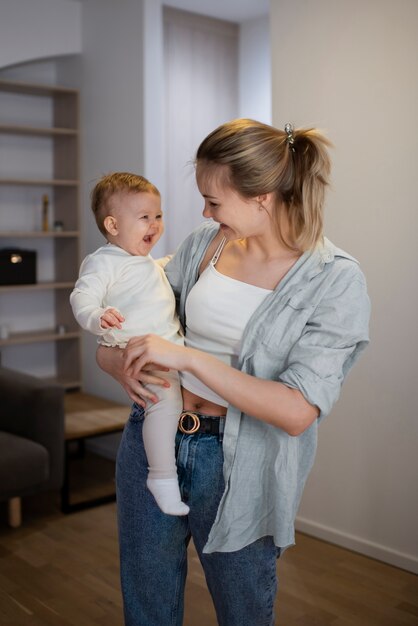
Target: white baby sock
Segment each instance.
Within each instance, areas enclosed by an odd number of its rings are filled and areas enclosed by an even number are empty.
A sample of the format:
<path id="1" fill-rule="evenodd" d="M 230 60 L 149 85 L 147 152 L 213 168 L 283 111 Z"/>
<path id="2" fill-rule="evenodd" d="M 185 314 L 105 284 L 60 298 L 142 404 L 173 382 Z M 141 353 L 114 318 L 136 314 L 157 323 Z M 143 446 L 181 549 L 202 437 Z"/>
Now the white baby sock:
<path id="1" fill-rule="evenodd" d="M 187 515 L 190 509 L 181 499 L 179 487 L 177 478 L 160 479 L 148 478 L 147 481 L 147 486 L 153 495 L 158 505 L 163 512 L 167 514 L 180 516 Z"/>

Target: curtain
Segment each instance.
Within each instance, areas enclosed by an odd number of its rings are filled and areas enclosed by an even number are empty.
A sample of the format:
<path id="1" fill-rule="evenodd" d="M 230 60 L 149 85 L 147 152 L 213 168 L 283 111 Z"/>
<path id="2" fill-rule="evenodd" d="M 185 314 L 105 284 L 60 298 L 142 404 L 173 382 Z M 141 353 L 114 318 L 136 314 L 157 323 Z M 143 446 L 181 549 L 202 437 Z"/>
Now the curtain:
<path id="1" fill-rule="evenodd" d="M 202 221 L 203 201 L 196 187 L 193 161 L 198 146 L 204 137 L 220 124 L 238 116 L 238 25 L 182 11 L 165 8 L 164 15 L 165 120 L 166 196 L 163 201 L 166 229 L 167 249 L 172 252 L 188 233 Z"/>

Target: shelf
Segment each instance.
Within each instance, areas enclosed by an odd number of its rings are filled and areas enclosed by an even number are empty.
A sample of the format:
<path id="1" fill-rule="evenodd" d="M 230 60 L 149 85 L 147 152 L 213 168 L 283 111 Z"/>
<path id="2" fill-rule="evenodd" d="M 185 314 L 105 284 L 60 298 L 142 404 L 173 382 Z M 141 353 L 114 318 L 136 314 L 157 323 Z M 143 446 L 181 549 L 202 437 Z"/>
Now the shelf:
<path id="1" fill-rule="evenodd" d="M 81 335 L 81 331 L 70 331 L 63 334 L 59 334 L 53 329 L 41 330 L 43 331 L 15 333 L 11 334 L 8 339 L 0 339 L 0 347 L 23 344 L 36 343 L 54 341 L 65 341 L 73 339 L 80 339 Z"/>
<path id="2" fill-rule="evenodd" d="M 61 186 L 78 187 L 80 181 L 76 180 L 60 180 L 58 179 L 50 180 L 22 179 L 0 179 L 0 185 L 17 186 L 41 186 L 45 187 L 48 186 L 57 187 Z"/>
<path id="3" fill-rule="evenodd" d="M 64 282 L 41 282 L 33 284 L 15 285 L 0 285 L 0 293 L 8 292 L 13 291 L 17 292 L 22 291 L 38 291 L 56 289 L 73 289 L 75 281 L 68 281 Z"/>
<path id="4" fill-rule="evenodd" d="M 76 238 L 80 236 L 79 231 L 54 231 L 0 231 L 0 238 Z"/>
<path id="5" fill-rule="evenodd" d="M 38 136 L 47 136 L 60 137 L 77 136 L 79 131 L 69 128 L 48 128 L 24 126 L 10 125 L 0 125 L 0 133 L 5 134 L 21 135 Z"/>
<path id="6" fill-rule="evenodd" d="M 53 85 L 42 85 L 4 80 L 0 80 L 0 91 L 19 94 L 41 96 L 45 97 L 57 95 L 70 95 L 77 96 L 78 92 L 76 89 L 62 87 L 58 87 Z"/>

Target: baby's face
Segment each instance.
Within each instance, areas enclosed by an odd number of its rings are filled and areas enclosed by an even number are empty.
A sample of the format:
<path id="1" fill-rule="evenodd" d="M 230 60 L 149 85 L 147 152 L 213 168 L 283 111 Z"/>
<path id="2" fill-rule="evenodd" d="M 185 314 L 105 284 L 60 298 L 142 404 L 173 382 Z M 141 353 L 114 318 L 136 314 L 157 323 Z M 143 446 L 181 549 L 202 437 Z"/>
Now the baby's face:
<path id="1" fill-rule="evenodd" d="M 116 221 L 116 233 L 112 237 L 112 242 L 132 255 L 141 256 L 148 255 L 161 236 L 164 230 L 160 196 L 147 192 L 134 193 L 120 193 L 113 197 L 111 202 L 112 214 Z"/>

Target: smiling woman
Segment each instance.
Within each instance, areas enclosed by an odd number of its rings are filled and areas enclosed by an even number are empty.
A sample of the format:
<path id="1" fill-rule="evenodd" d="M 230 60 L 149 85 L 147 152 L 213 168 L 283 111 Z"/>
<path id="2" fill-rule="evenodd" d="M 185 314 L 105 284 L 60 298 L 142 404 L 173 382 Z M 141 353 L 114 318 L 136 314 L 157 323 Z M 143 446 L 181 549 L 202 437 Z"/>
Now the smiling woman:
<path id="1" fill-rule="evenodd" d="M 187 544 L 192 537 L 204 569 L 220 626 L 273 625 L 276 588 L 276 560 L 282 551 L 294 543 L 294 520 L 304 485 L 314 460 L 319 423 L 337 400 L 345 376 L 367 344 L 369 304 L 364 277 L 356 260 L 322 236 L 323 200 L 329 174 L 328 140 L 315 130 L 294 129 L 287 124 L 285 132 L 246 118 L 221 125 L 206 138 L 197 150 L 196 169 L 198 187 L 204 199 L 204 217 L 211 218 L 186 238 L 165 268 L 178 304 L 178 311 L 185 334 L 185 346 L 151 334 L 131 338 L 124 352 L 101 347 L 98 351 L 98 363 L 121 383 L 135 402 L 119 448 L 117 468 L 118 513 L 123 594 L 126 626 L 182 624 Z M 166 374 L 150 378 L 146 368 L 152 366 L 180 372 L 183 407 L 175 443 L 181 492 L 191 511 L 187 517 L 169 518 L 158 509 L 146 489 L 148 459 L 141 441 L 149 420 L 141 408 L 150 397 L 149 382 L 165 383 Z"/>

